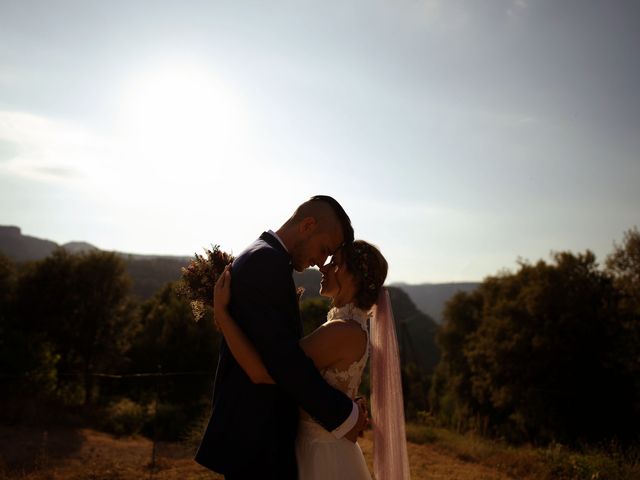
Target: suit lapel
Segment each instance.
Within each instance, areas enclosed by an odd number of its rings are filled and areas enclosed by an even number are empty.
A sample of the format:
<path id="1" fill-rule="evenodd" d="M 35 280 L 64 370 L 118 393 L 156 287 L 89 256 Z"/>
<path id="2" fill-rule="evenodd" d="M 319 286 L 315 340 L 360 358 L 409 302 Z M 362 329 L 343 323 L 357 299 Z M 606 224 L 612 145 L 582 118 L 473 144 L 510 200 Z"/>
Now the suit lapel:
<path id="1" fill-rule="evenodd" d="M 298 338 L 302 336 L 303 331 L 296 288 L 293 278 L 293 263 L 291 255 L 287 251 L 278 239 L 268 232 L 264 232 L 259 238 L 275 249 L 283 253 L 288 260 L 291 273 L 291 278 L 289 287 L 291 292 L 291 301 L 295 317 L 294 319 L 298 335 Z"/>
<path id="2" fill-rule="evenodd" d="M 291 269 L 293 272 L 293 267 L 292 258 L 289 253 L 278 239 L 268 232 L 264 232 L 259 238 L 269 244 L 273 248 L 281 252 L 287 257 Z"/>

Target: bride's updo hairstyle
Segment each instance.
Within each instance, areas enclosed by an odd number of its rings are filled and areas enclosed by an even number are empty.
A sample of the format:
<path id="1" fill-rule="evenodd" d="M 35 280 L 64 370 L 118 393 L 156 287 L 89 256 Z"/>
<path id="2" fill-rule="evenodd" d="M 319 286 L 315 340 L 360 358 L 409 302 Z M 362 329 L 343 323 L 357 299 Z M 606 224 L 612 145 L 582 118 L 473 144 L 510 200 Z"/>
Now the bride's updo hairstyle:
<path id="1" fill-rule="evenodd" d="M 370 310 L 376 302 L 380 289 L 383 285 L 387 275 L 388 267 L 387 261 L 376 247 L 362 240 L 357 240 L 345 246 L 343 252 L 343 258 L 347 269 L 353 276 L 356 282 L 357 292 L 353 301 L 356 307 L 366 311 Z"/>

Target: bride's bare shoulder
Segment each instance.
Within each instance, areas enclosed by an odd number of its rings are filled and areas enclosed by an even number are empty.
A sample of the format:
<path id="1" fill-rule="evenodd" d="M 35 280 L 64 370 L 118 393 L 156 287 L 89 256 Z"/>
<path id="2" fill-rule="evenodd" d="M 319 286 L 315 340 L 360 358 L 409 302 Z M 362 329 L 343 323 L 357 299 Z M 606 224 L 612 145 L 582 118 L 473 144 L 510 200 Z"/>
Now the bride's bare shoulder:
<path id="1" fill-rule="evenodd" d="M 351 362 L 358 360 L 365 350 L 367 339 L 366 333 L 356 323 L 345 320 L 332 320 L 319 327 L 310 334 L 302 339 L 300 343 L 307 356 L 313 359 L 316 365 L 319 369 L 346 361 Z"/>
<path id="2" fill-rule="evenodd" d="M 337 335 L 349 335 L 355 333 L 363 333 L 363 330 L 357 322 L 351 320 L 339 319 L 334 319 L 327 322 L 322 325 L 318 328 L 325 328 Z"/>
<path id="3" fill-rule="evenodd" d="M 324 330 L 325 341 L 330 342 L 334 348 L 338 348 L 342 347 L 344 354 L 350 356 L 355 349 L 356 352 L 356 358 L 365 346 L 367 341 L 367 335 L 360 325 L 356 322 L 348 320 L 336 319 L 322 325 L 320 328 Z"/>

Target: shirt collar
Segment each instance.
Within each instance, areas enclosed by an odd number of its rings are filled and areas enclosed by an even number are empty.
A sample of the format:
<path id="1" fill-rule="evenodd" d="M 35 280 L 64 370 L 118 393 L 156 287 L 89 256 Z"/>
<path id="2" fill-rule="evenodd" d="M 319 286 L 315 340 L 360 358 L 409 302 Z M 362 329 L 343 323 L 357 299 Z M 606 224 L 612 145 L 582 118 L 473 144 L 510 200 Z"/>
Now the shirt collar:
<path id="1" fill-rule="evenodd" d="M 287 248 L 279 236 L 274 231 L 270 230 L 269 229 L 267 233 L 268 233 L 278 240 L 279 242 L 283 247 L 288 254 L 289 252 Z"/>

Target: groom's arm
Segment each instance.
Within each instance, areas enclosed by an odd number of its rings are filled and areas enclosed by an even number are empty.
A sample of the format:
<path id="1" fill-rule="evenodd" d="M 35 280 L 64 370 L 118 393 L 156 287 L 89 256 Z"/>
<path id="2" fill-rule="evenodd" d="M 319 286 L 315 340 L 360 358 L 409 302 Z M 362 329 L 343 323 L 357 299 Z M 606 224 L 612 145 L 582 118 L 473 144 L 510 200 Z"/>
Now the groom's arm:
<path id="1" fill-rule="evenodd" d="M 291 318 L 290 307 L 292 301 L 289 289 L 291 272 L 285 263 L 274 253 L 266 251 L 256 253 L 242 267 L 239 271 L 234 270 L 232 283 L 233 307 L 233 315 L 254 344 L 270 374 L 278 385 L 290 394 L 299 404 L 306 411 L 328 430 L 333 431 L 340 428 L 334 435 L 342 436 L 351 429 L 358 417 L 358 410 L 347 396 L 327 383 L 300 347 L 297 331 L 296 319 Z"/>

